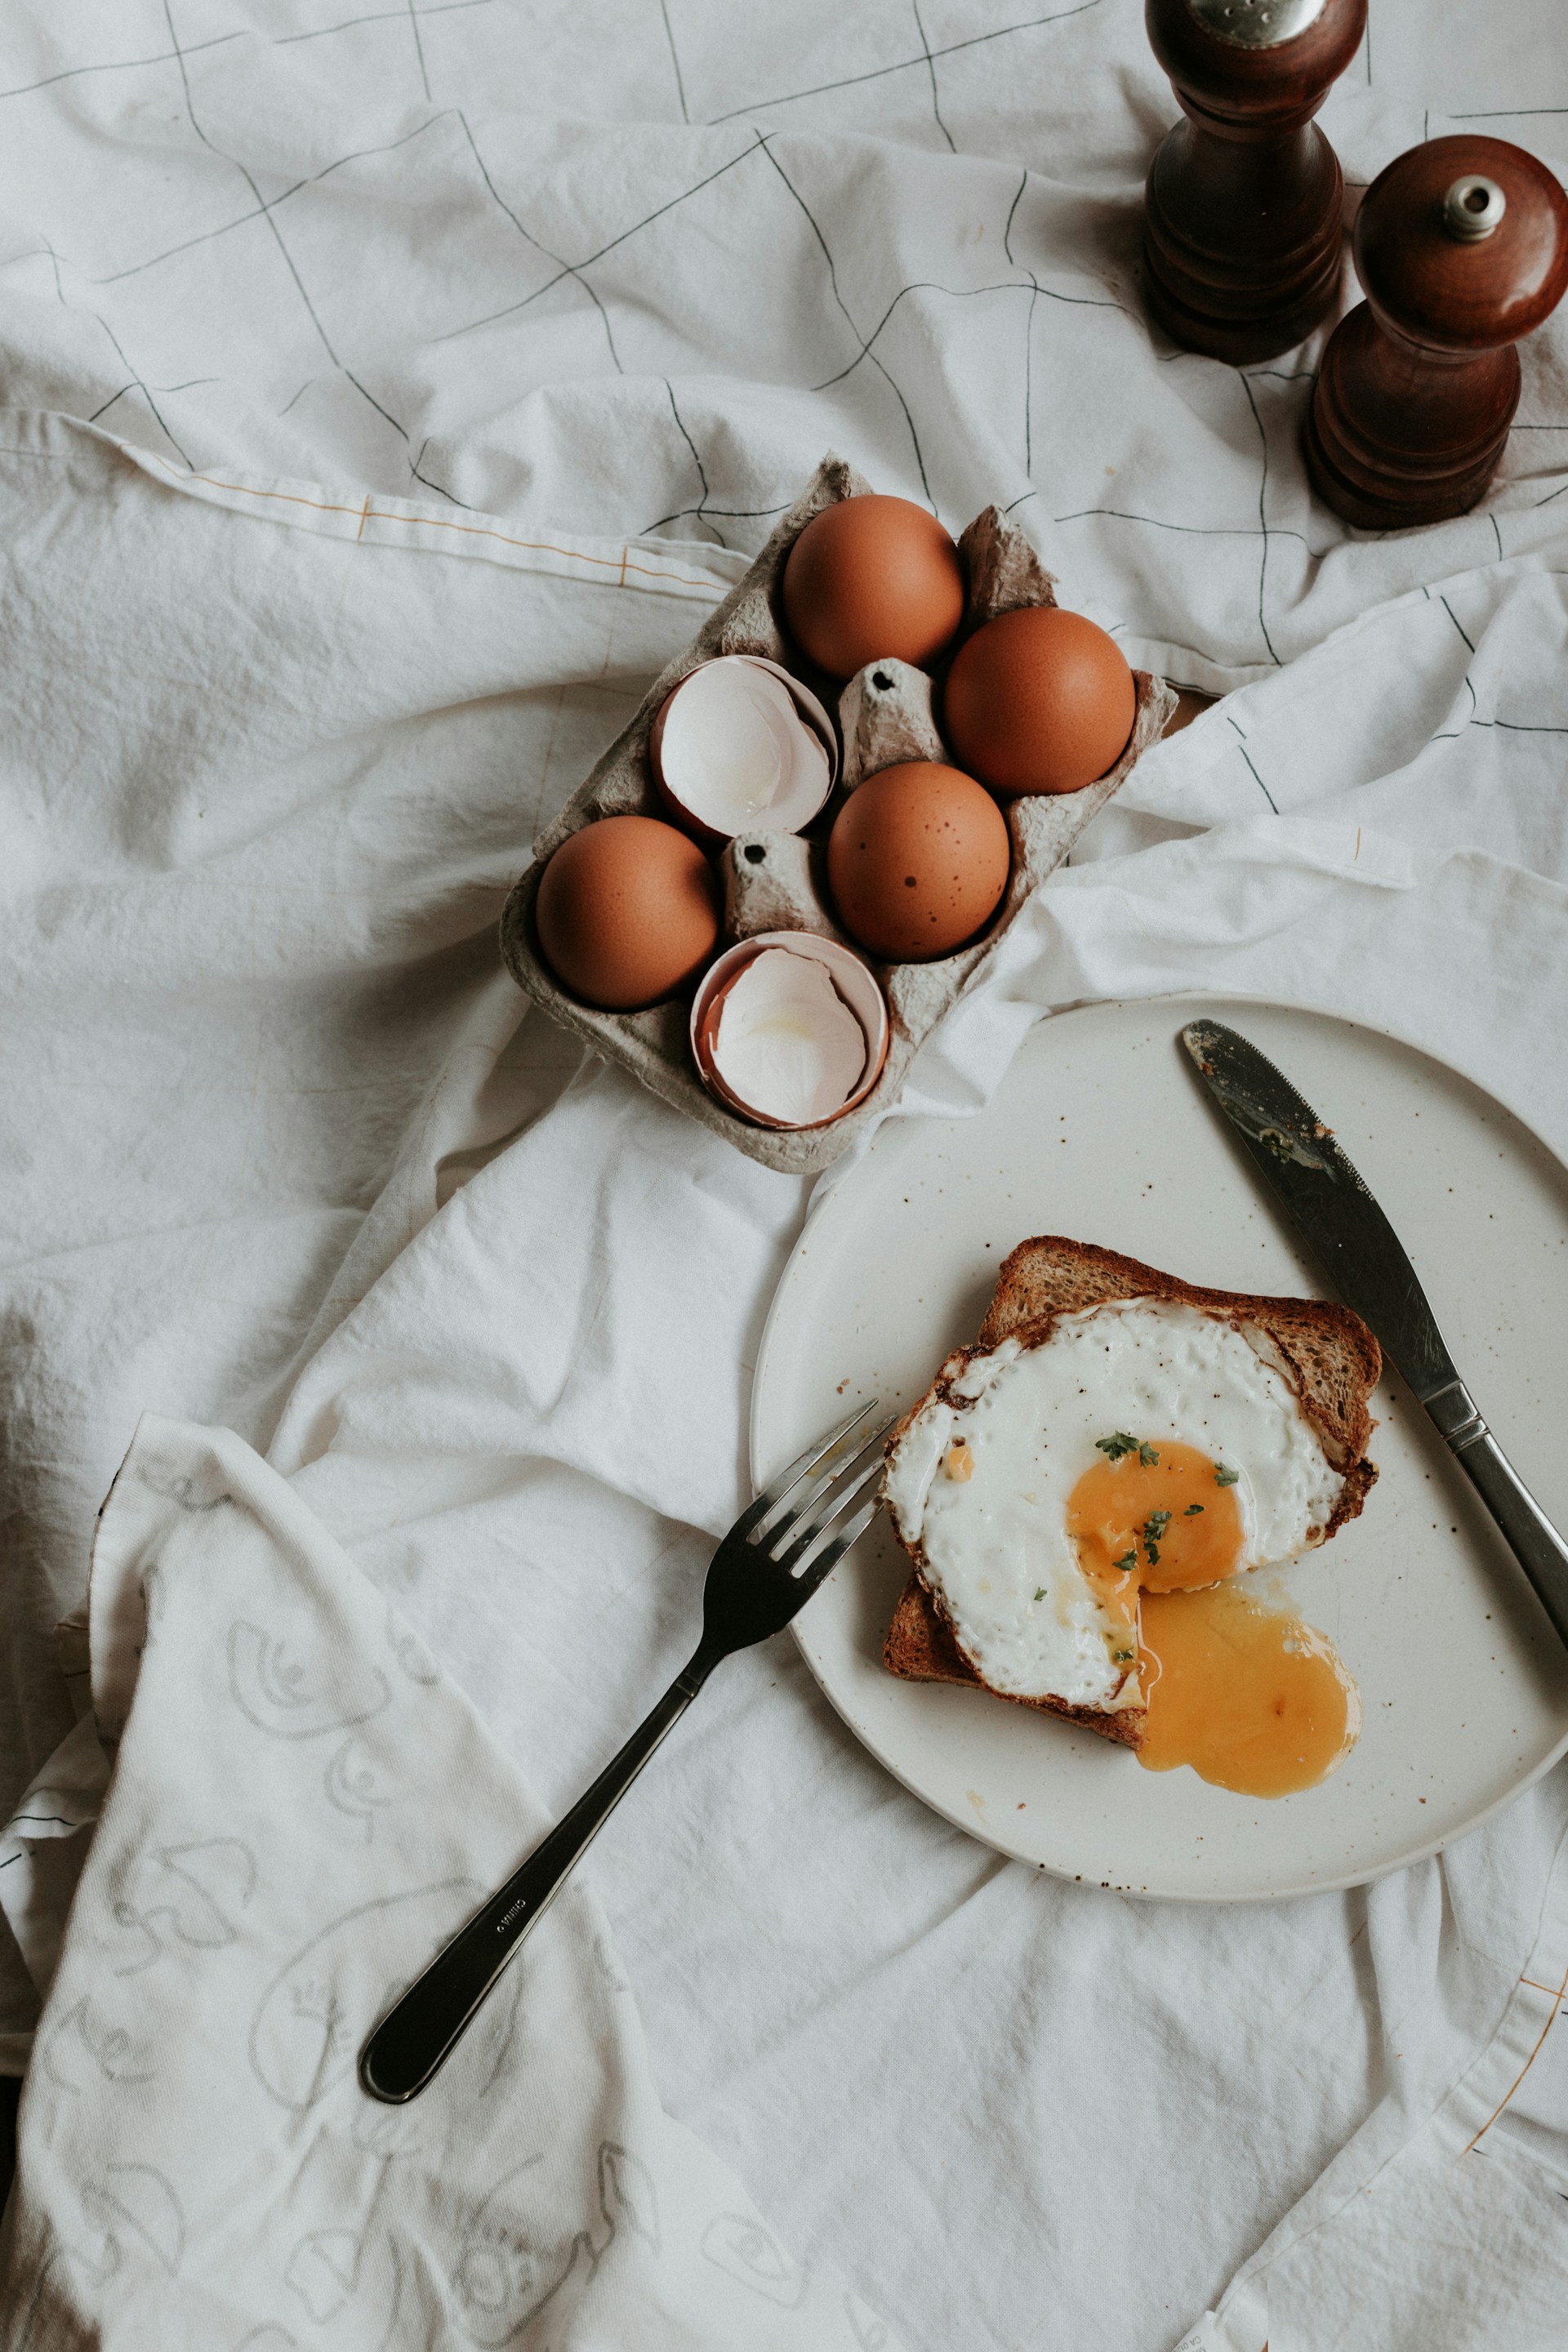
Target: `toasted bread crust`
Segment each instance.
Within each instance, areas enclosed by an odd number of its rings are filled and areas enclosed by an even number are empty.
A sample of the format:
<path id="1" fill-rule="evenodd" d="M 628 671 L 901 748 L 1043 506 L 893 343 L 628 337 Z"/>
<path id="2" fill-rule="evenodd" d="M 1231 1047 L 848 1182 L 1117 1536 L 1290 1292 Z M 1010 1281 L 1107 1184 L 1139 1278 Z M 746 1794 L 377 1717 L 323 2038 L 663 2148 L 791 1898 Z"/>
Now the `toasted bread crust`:
<path id="1" fill-rule="evenodd" d="M 934 1398 L 942 1399 L 974 1356 L 990 1353 L 1008 1337 L 1029 1348 L 1047 1340 L 1058 1318 L 1119 1300 L 1144 1299 L 1188 1305 L 1236 1327 L 1249 1326 L 1266 1335 L 1343 1486 L 1322 1538 L 1326 1541 L 1360 1511 L 1378 1472 L 1363 1453 L 1374 1424 L 1366 1402 L 1381 1372 L 1381 1349 L 1362 1319 L 1336 1302 L 1283 1298 L 1202 1288 L 1112 1251 L 1058 1236 L 1039 1236 L 1021 1243 L 1005 1260 L 978 1339 L 946 1358 L 932 1386 L 900 1421 L 886 1443 L 889 1454 L 918 1412 Z M 925 1578 L 923 1547 L 907 1542 L 895 1526 L 895 1536 L 910 1559 L 914 1571 L 899 1600 L 882 1653 L 887 1670 L 905 1679 L 986 1685 L 963 1653 L 938 1594 Z M 992 1695 L 1066 1717 L 1113 1740 L 1140 1747 L 1148 1720 L 1145 1707 L 1102 1710 L 994 1691 Z"/>
<path id="2" fill-rule="evenodd" d="M 1281 1355 L 1305 1412 L 1335 1469 L 1346 1475 L 1362 1462 L 1373 1423 L 1366 1402 L 1381 1373 L 1381 1349 L 1362 1318 L 1338 1302 L 1284 1298 L 1203 1288 L 1097 1245 L 1047 1235 L 1021 1243 L 1005 1261 L 977 1342 L 964 1355 L 989 1352 L 1009 1335 L 1030 1346 L 1045 1340 L 1058 1317 L 1115 1300 L 1146 1298 L 1188 1305 L 1237 1326 L 1249 1324 L 1265 1331 Z M 1358 1512 L 1370 1479 L 1362 1482 L 1352 1508 L 1341 1512 L 1334 1525 Z"/>
<path id="3" fill-rule="evenodd" d="M 940 1601 L 917 1570 L 900 1593 L 884 1644 L 882 1659 L 888 1671 L 904 1679 L 986 1687 L 960 1648 Z M 1147 1707 L 1130 1706 L 1112 1712 L 1079 1707 L 1051 1696 L 1030 1697 L 993 1691 L 991 1695 L 1017 1705 L 1052 1713 L 1085 1726 L 1110 1739 L 1137 1748 L 1142 1743 L 1147 1722 Z"/>

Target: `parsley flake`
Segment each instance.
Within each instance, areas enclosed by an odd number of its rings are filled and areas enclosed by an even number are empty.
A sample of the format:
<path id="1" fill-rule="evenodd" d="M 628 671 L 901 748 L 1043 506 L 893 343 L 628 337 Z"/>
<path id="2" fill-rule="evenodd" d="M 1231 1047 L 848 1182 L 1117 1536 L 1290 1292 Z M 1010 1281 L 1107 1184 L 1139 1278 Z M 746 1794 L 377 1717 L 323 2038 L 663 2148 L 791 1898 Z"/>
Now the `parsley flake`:
<path id="1" fill-rule="evenodd" d="M 1142 1466 L 1151 1467 L 1157 1465 L 1160 1456 L 1157 1449 L 1145 1441 L 1139 1441 L 1125 1432 L 1118 1431 L 1107 1438 L 1096 1442 L 1097 1450 L 1103 1452 L 1113 1464 L 1130 1454 L 1136 1453 Z"/>
<path id="2" fill-rule="evenodd" d="M 1204 1512 L 1205 1507 L 1197 1503 L 1193 1503 L 1186 1507 L 1184 1516 L 1198 1515 Z"/>
<path id="3" fill-rule="evenodd" d="M 1222 1487 L 1228 1487 L 1237 1483 L 1240 1475 L 1238 1471 L 1222 1465 L 1215 1465 L 1215 1483 Z"/>
<path id="4" fill-rule="evenodd" d="M 1045 1596 L 1045 1588 L 1036 1588 L 1033 1600 L 1037 1602 L 1040 1601 Z"/>
<path id="5" fill-rule="evenodd" d="M 1111 1564 L 1117 1572 L 1127 1573 L 1134 1570 L 1136 1566 L 1136 1549 L 1135 1545 Z"/>

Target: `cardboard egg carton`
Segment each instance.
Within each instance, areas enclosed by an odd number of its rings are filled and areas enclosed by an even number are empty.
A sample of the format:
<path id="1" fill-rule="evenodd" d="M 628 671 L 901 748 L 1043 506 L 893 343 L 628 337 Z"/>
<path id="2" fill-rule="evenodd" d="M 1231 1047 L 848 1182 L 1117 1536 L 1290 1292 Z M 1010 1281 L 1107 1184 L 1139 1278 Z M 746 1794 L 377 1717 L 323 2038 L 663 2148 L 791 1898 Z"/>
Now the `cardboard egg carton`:
<path id="1" fill-rule="evenodd" d="M 829 455 L 745 574 L 687 646 L 656 679 L 630 722 L 534 845 L 534 859 L 510 894 L 500 920 L 501 952 L 527 994 L 601 1053 L 625 1065 L 655 1092 L 762 1162 L 790 1173 L 815 1173 L 832 1162 L 897 1099 L 914 1053 L 987 959 L 1031 892 L 1062 862 L 1078 835 L 1117 790 L 1141 753 L 1162 736 L 1177 699 L 1164 680 L 1137 670 L 1135 726 L 1123 754 L 1106 776 L 1074 794 L 1026 796 L 1004 803 L 1014 856 L 1007 894 L 983 937 L 953 954 L 928 962 L 885 964 L 868 957 L 889 1000 L 889 1044 L 881 1076 L 863 1103 L 837 1121 L 788 1132 L 757 1127 L 732 1114 L 703 1088 L 689 1054 L 688 996 L 637 1013 L 599 1012 L 564 993 L 540 952 L 534 910 L 543 864 L 567 836 L 593 819 L 623 813 L 668 817 L 653 786 L 647 750 L 654 719 L 670 690 L 700 664 L 722 655 L 761 655 L 799 676 L 831 709 L 837 698 L 844 751 L 838 787 L 806 836 L 757 830 L 736 837 L 722 852 L 725 945 L 767 931 L 801 930 L 847 940 L 832 915 L 825 878 L 825 837 L 844 793 L 882 769 L 910 760 L 952 761 L 933 719 L 931 677 L 899 660 L 871 663 L 838 692 L 784 637 L 776 616 L 784 562 L 797 535 L 823 508 L 870 488 L 847 464 Z M 961 535 L 968 597 L 961 637 L 1008 609 L 1055 604 L 1054 581 L 1022 532 L 990 506 Z"/>

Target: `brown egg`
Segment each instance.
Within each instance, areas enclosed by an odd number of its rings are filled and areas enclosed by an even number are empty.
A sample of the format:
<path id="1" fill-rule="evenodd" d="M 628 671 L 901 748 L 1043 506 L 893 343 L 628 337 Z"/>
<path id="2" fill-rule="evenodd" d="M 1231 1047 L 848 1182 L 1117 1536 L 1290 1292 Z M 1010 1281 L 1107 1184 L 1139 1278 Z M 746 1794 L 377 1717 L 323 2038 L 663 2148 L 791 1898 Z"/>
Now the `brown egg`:
<path id="1" fill-rule="evenodd" d="M 1110 635 L 1085 617 L 1053 606 L 1012 610 L 984 625 L 963 646 L 950 669 L 944 695 L 944 732 L 958 759 L 994 791 L 1008 795 L 1073 793 L 1107 773 L 1126 747 L 1135 716 L 1135 686 L 1129 665 Z"/>
<path id="2" fill-rule="evenodd" d="M 908 762 L 881 771 L 858 786 L 836 820 L 827 847 L 828 879 L 841 917 L 853 937 L 874 954 L 896 961 L 930 960 L 953 951 L 982 928 L 1002 900 L 1009 875 L 1010 844 L 1006 822 L 995 802 L 973 779 L 939 762 Z"/>
<path id="3" fill-rule="evenodd" d="M 695 978 L 719 944 L 721 893 L 717 877 L 695 842 L 671 825 L 641 815 L 625 814 L 593 821 L 567 838 L 548 860 L 537 894 L 536 919 L 541 946 L 551 970 L 570 992 L 601 1010 L 636 1010 L 661 1002 Z"/>
<path id="4" fill-rule="evenodd" d="M 836 678 L 847 679 L 871 661 L 892 656 L 923 667 L 939 656 L 960 626 L 964 599 L 963 575 L 956 546 L 931 512 L 902 499 L 869 494 L 838 501 L 814 517 L 796 539 L 785 564 L 781 588 L 788 631 L 809 658 Z"/>

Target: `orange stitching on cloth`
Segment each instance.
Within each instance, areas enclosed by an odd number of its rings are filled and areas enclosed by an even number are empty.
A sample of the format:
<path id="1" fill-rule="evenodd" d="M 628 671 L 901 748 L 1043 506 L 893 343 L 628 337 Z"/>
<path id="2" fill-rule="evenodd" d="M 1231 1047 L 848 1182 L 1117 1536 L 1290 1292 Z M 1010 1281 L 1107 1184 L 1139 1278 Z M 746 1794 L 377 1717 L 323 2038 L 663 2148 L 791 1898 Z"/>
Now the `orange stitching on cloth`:
<path id="1" fill-rule="evenodd" d="M 173 467 L 165 468 L 174 478 L 203 482 L 235 493 L 299 504 L 313 510 L 348 514 L 357 510 L 349 506 L 307 499 L 295 494 L 255 489 L 246 486 L 229 484 L 215 478 L 194 474 L 180 477 Z"/>
<path id="2" fill-rule="evenodd" d="M 600 558 L 553 543 L 526 541 L 484 527 L 461 525 L 438 517 L 407 517 L 369 508 L 368 493 L 364 510 L 361 515 L 360 536 L 368 519 L 409 523 L 415 527 L 454 530 L 462 535 L 489 537 L 525 551 L 549 552 L 566 559 L 618 572 L 617 585 L 626 586 L 627 571 L 656 580 L 670 580 L 700 588 L 713 584 L 709 579 L 662 567 L 645 566 L 631 562 L 625 547 L 618 560 Z M 172 467 L 165 468 L 174 478 L 200 482 L 236 494 L 299 504 L 312 510 L 347 514 L 357 511 L 353 507 L 305 498 L 296 494 L 256 488 L 195 473 L 181 476 Z"/>
<path id="3" fill-rule="evenodd" d="M 1474 2136 L 1463 2152 L 1469 2153 L 1511 2100 L 1539 2053 L 1564 2000 L 1568 1995 L 1568 1970 L 1565 1970 L 1563 1983 L 1554 1992 L 1548 1987 L 1535 1985 L 1535 1980 L 1521 1978 L 1521 1982 L 1528 1983 L 1548 1994 L 1552 2005 L 1535 2045 L 1502 2101 Z"/>
<path id="4" fill-rule="evenodd" d="M 355 540 L 362 540 L 366 522 L 370 514 L 370 494 L 366 492 L 359 525 Z"/>

